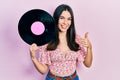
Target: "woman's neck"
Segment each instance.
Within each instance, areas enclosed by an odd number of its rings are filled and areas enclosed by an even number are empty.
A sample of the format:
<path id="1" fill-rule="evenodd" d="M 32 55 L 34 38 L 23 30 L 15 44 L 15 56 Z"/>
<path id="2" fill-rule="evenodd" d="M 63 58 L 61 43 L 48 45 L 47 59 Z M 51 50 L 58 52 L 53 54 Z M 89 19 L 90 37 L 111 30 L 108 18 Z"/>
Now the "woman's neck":
<path id="1" fill-rule="evenodd" d="M 67 32 L 59 32 L 59 37 L 60 43 L 66 43 L 67 42 L 66 33 Z"/>

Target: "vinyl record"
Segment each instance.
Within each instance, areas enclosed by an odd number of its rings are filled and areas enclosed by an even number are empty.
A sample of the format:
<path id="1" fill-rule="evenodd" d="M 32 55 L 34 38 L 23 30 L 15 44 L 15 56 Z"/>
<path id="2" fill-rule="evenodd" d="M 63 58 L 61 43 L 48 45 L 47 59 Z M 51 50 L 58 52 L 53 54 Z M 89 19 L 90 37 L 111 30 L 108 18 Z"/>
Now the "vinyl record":
<path id="1" fill-rule="evenodd" d="M 47 12 L 43 10 L 39 9 L 35 9 L 31 10 L 27 12 L 24 14 L 23 15 L 20 19 L 18 25 L 18 29 L 20 37 L 27 43 L 31 45 L 32 43 L 36 43 L 38 46 L 43 45 L 49 42 L 55 35 L 55 23 L 53 17 Z"/>

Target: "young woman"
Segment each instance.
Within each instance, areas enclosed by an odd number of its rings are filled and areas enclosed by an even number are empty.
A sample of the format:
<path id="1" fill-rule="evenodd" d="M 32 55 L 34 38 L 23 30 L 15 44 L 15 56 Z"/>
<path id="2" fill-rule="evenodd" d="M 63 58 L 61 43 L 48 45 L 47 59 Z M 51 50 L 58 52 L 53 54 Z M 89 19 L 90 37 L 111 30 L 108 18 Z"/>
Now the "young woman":
<path id="1" fill-rule="evenodd" d="M 49 70 L 49 71 L 46 77 L 46 80 L 79 80 L 79 78 L 76 71 L 76 63 L 79 62 L 83 62 L 83 63 L 86 67 L 90 67 L 92 63 L 92 46 L 88 38 L 88 33 L 85 33 L 85 34 L 84 38 L 82 38 L 76 34 L 75 30 L 74 19 L 73 12 L 70 6 L 63 4 L 59 6 L 58 6 L 55 11 L 53 16 L 55 20 L 56 24 L 56 36 L 48 43 L 42 46 L 40 46 L 38 47 L 34 42 L 30 47 L 31 58 L 36 68 L 39 72 L 43 74 L 47 72 L 48 68 Z M 37 51 L 35 50 L 39 50 L 40 53 L 39 60 L 37 60 L 35 52 Z"/>

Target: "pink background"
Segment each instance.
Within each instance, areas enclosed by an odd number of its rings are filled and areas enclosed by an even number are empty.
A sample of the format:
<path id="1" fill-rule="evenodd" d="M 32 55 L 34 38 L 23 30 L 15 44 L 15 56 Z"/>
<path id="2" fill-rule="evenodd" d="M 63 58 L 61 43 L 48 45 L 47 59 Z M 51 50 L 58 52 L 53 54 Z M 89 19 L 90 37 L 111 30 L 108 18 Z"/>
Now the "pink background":
<path id="1" fill-rule="evenodd" d="M 66 0 L 38 0 L 4 0 L 0 1 L 0 80 L 44 80 L 45 76 L 46 75 L 42 75 L 36 70 L 31 61 L 29 53 L 29 45 L 24 42 L 20 37 L 18 33 L 18 22 L 20 18 L 23 14 L 24 13 L 29 10 L 38 8 L 39 9 L 43 9 L 50 13 L 52 15 L 54 11 L 54 10 L 58 5 L 63 3 L 67 4 L 71 6 L 74 12 L 76 29 L 78 34 L 82 36 L 83 38 L 85 32 L 89 32 L 89 37 L 92 43 L 93 47 L 93 63 L 91 67 L 92 68 L 86 68 L 83 64 L 80 68 L 80 65 L 78 69 L 78 74 L 81 79 L 82 80 L 120 80 L 120 75 L 119 77 L 120 71 L 120 20 L 120 1 L 118 0 Z"/>

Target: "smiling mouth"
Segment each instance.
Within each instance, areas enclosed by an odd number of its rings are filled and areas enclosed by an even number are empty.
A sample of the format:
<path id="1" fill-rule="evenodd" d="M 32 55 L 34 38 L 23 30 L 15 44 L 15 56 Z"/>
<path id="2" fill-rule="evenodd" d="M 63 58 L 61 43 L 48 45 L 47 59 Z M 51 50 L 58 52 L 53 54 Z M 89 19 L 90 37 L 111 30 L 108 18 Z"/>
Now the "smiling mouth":
<path id="1" fill-rule="evenodd" d="M 62 29 L 66 29 L 68 27 L 65 25 L 61 25 Z"/>

